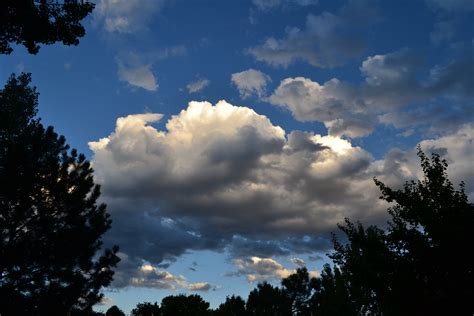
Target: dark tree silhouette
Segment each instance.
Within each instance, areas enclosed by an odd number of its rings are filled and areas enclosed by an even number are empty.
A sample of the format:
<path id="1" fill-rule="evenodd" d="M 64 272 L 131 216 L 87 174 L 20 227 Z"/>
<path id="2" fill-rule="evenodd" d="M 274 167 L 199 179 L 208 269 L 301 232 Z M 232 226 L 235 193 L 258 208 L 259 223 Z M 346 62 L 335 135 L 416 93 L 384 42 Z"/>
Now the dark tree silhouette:
<path id="1" fill-rule="evenodd" d="M 79 23 L 94 9 L 94 4 L 88 1 L 68 0 L 59 1 L 47 0 L 2 0 L 0 3 L 0 54 L 10 54 L 13 50 L 10 44 L 21 44 L 25 46 L 30 54 L 37 54 L 40 48 L 39 44 L 52 44 L 59 41 L 66 45 L 77 45 L 79 42 L 79 38 L 85 35 L 84 27 Z"/>
<path id="2" fill-rule="evenodd" d="M 315 280 L 315 292 L 311 299 L 311 303 L 313 314 L 311 315 L 326 316 L 336 316 L 343 315 L 347 316 L 358 315 L 357 311 L 350 298 L 346 280 L 337 266 L 334 267 L 334 273 L 329 264 L 325 264 L 321 273 L 321 276 Z"/>
<path id="3" fill-rule="evenodd" d="M 311 311 L 312 307 L 311 303 L 311 299 L 314 293 L 314 289 L 316 284 L 316 279 L 310 278 L 307 269 L 305 267 L 297 269 L 296 273 L 290 275 L 282 280 L 283 292 L 289 301 L 290 307 L 291 305 L 292 314 L 297 315 L 311 315 Z"/>
<path id="4" fill-rule="evenodd" d="M 212 313 L 209 308 L 209 303 L 203 300 L 201 296 L 195 294 L 187 296 L 182 294 L 181 295 L 171 296 L 164 297 L 161 303 L 161 310 L 162 316 L 190 315 L 197 316 L 208 316 Z"/>
<path id="5" fill-rule="evenodd" d="M 344 244 L 335 240 L 335 251 L 331 256 L 340 267 L 348 282 L 351 298 L 359 304 L 359 312 L 363 314 L 370 312 L 377 315 L 472 315 L 474 311 L 472 300 L 474 296 L 473 283 L 474 258 L 470 250 L 472 246 L 472 232 L 474 228 L 474 206 L 468 202 L 462 182 L 458 191 L 454 188 L 446 173 L 448 163 L 438 155 L 433 153 L 430 160 L 418 147 L 418 152 L 424 174 L 423 180 L 407 182 L 402 189 L 395 191 L 376 179 L 375 182 L 382 192 L 381 198 L 395 204 L 388 210 L 391 217 L 387 231 L 374 227 L 365 228 L 360 224 L 354 225 L 348 220 L 340 227 L 348 238 L 348 243 Z"/>
<path id="6" fill-rule="evenodd" d="M 125 316 L 125 313 L 119 308 L 115 305 L 113 305 L 106 311 L 105 316 Z"/>
<path id="7" fill-rule="evenodd" d="M 134 316 L 159 316 L 161 315 L 161 311 L 160 307 L 156 302 L 153 304 L 149 302 L 143 302 L 145 303 L 140 303 L 131 311 L 131 315 Z"/>
<path id="8" fill-rule="evenodd" d="M 30 75 L 23 74 L 18 77 L 12 75 L 0 93 L 0 303 L 0 315 L 64 315 L 73 311 L 87 311 L 103 297 L 99 290 L 111 282 L 113 274 L 112 268 L 118 263 L 117 248 L 107 250 L 100 256 L 98 252 L 101 247 L 101 237 L 110 227 L 111 223 L 104 204 L 96 205 L 101 190 L 94 183 L 90 165 L 83 155 L 78 155 L 76 150 L 70 150 L 63 136 L 58 136 L 51 127 L 45 128 L 36 117 L 38 94 L 30 85 Z"/>
<path id="9" fill-rule="evenodd" d="M 219 306 L 216 310 L 213 315 L 220 316 L 243 316 L 247 315 L 246 309 L 245 306 L 245 301 L 239 296 L 235 296 L 234 295 L 226 297 L 226 301 Z"/>
<path id="10" fill-rule="evenodd" d="M 256 288 L 250 292 L 247 302 L 246 307 L 248 315 L 263 316 L 276 316 L 291 315 L 291 303 L 281 288 L 275 287 L 270 284 L 265 282 L 265 283 L 258 284 Z"/>

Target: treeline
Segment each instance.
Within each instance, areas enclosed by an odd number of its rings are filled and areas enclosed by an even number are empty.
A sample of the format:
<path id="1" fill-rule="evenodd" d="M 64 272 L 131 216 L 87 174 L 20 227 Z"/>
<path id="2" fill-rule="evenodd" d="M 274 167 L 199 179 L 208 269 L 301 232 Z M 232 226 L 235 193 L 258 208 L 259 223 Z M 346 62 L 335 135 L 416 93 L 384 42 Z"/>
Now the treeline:
<path id="1" fill-rule="evenodd" d="M 259 315 L 263 316 L 304 315 L 350 315 L 351 309 L 348 303 L 347 289 L 343 286 L 344 282 L 340 270 L 336 267 L 332 270 L 329 265 L 325 265 L 320 278 L 314 278 L 310 277 L 306 268 L 300 268 L 293 274 L 282 280 L 280 287 L 274 286 L 266 282 L 258 284 L 249 294 L 246 300 L 239 296 L 228 296 L 225 301 L 215 309 L 210 309 L 210 304 L 198 295 L 175 295 L 164 297 L 160 304 L 148 302 L 140 303 L 130 312 L 132 316 L 166 316 L 185 315 L 208 316 L 242 316 Z M 116 306 L 112 306 L 105 314 L 97 312 L 97 315 L 116 316 L 122 316 L 126 315 Z"/>
<path id="2" fill-rule="evenodd" d="M 463 182 L 457 190 L 448 178 L 446 171 L 449 164 L 437 154 L 427 157 L 419 146 L 418 153 L 424 174 L 423 179 L 406 183 L 401 190 L 393 190 L 375 178 L 375 183 L 381 190 L 381 198 L 393 204 L 388 210 L 390 217 L 387 228 L 383 229 L 376 226 L 365 227 L 360 223 L 353 223 L 348 219 L 339 227 L 345 236 L 344 242 L 333 236 L 334 249 L 329 255 L 335 266 L 325 265 L 319 278 L 310 278 L 306 268 L 298 269 L 296 273 L 282 280 L 279 288 L 267 283 L 258 284 L 250 293 L 246 301 L 238 296 L 231 296 L 215 310 L 211 310 L 208 303 L 197 295 L 168 296 L 162 300 L 161 304 L 141 303 L 131 312 L 133 316 L 163 315 L 257 315 L 261 316 L 296 315 L 304 316 L 355 315 L 473 315 L 474 309 L 472 302 L 474 297 L 473 284 L 474 257 L 472 253 L 472 231 L 474 227 L 474 205 L 468 202 Z M 122 315 L 114 306 L 105 315 Z"/>

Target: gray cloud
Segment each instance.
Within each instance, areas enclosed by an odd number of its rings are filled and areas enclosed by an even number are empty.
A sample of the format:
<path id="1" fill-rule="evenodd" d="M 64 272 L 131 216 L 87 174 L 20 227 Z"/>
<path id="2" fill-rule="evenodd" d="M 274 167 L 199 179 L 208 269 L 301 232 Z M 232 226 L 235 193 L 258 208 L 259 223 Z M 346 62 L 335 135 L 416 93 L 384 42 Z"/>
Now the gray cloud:
<path id="1" fill-rule="evenodd" d="M 246 51 L 257 60 L 273 66 L 286 67 L 295 62 L 300 61 L 306 62 L 314 66 L 325 68 L 339 66 L 349 59 L 359 55 L 365 47 L 365 41 L 360 31 L 378 20 L 378 13 L 372 1 L 350 1 L 335 14 L 326 11 L 318 15 L 309 14 L 306 19 L 305 27 L 301 29 L 296 27 L 285 27 L 285 36 L 279 39 L 272 37 L 267 38 L 262 44 L 250 48 Z"/>
<path id="2" fill-rule="evenodd" d="M 425 131 L 449 132 L 468 121 L 472 110 L 474 80 L 471 74 L 472 60 L 469 54 L 470 50 L 449 63 L 432 67 L 427 78 L 419 79 L 421 59 L 406 48 L 389 54 L 369 56 L 362 64 L 360 70 L 366 81 L 359 85 L 350 84 L 334 78 L 322 84 L 302 77 L 284 79 L 273 93 L 266 100 L 273 104 L 287 108 L 298 121 L 319 121 L 324 123 L 330 135 L 356 137 L 364 136 L 370 133 L 376 124 L 383 123 L 402 128 L 411 128 L 424 125 Z M 441 110 L 436 104 L 445 103 Z"/>

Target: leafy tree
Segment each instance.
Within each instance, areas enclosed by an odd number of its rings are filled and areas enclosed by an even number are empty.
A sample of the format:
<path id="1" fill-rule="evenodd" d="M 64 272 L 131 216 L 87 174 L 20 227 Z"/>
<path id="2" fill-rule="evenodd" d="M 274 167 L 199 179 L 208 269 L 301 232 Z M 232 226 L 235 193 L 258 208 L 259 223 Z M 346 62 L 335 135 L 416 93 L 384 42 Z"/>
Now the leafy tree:
<path id="1" fill-rule="evenodd" d="M 350 298 L 346 280 L 337 266 L 334 267 L 334 273 L 329 264 L 325 264 L 319 278 L 315 279 L 315 292 L 311 298 L 312 304 L 311 303 L 312 309 L 314 315 L 323 316 L 333 316 L 346 315 L 344 316 L 358 315 L 357 311 Z"/>
<path id="2" fill-rule="evenodd" d="M 52 44 L 59 41 L 66 45 L 78 45 L 80 37 L 84 36 L 85 32 L 84 27 L 79 23 L 94 9 L 94 4 L 88 1 L 66 0 L 62 1 L 44 0 L 4 0 L 0 2 L 0 54 L 10 54 L 13 50 L 10 44 L 21 44 L 25 46 L 30 54 L 37 54 L 40 48 L 39 44 Z"/>
<path id="3" fill-rule="evenodd" d="M 246 309 L 245 306 L 245 301 L 239 296 L 235 296 L 234 295 L 226 297 L 226 301 L 220 305 L 213 315 L 220 316 L 243 316 L 247 315 Z"/>
<path id="4" fill-rule="evenodd" d="M 113 305 L 106 311 L 105 316 L 125 316 L 125 313 L 119 308 L 115 305 Z"/>
<path id="5" fill-rule="evenodd" d="M 474 307 L 471 301 L 474 296 L 473 283 L 474 258 L 471 253 L 470 248 L 474 226 L 474 207 L 468 200 L 462 182 L 458 190 L 454 188 L 446 173 L 448 162 L 433 153 L 430 160 L 418 146 L 418 151 L 424 175 L 423 179 L 406 183 L 402 189 L 393 190 L 378 180 L 374 180 L 382 193 L 381 198 L 394 204 L 389 209 L 391 220 L 386 231 L 373 226 L 366 229 L 360 224 L 354 225 L 348 220 L 340 227 L 347 236 L 349 243 L 343 244 L 335 240 L 335 250 L 332 257 L 347 278 L 352 299 L 359 304 L 360 314 L 369 313 L 380 315 L 473 315 Z"/>
<path id="6" fill-rule="evenodd" d="M 149 302 L 143 302 L 145 303 L 140 303 L 131 311 L 131 315 L 136 316 L 159 316 L 161 315 L 161 311 L 160 307 L 156 302 L 153 304 Z"/>
<path id="7" fill-rule="evenodd" d="M 271 284 L 265 282 L 257 285 L 257 288 L 251 291 L 248 298 L 246 306 L 247 311 L 249 315 L 268 316 L 276 316 L 291 315 L 291 303 L 286 296 L 284 292 L 280 288 L 272 286 Z"/>
<path id="8" fill-rule="evenodd" d="M 306 268 L 299 268 L 295 273 L 282 280 L 283 292 L 289 301 L 291 306 L 292 314 L 297 315 L 311 315 L 311 298 L 313 294 L 316 279 L 308 277 L 310 276 Z"/>
<path id="9" fill-rule="evenodd" d="M 174 296 L 168 296 L 164 298 L 161 303 L 161 311 L 163 316 L 174 316 L 178 315 L 193 316 L 206 316 L 210 315 L 209 303 L 203 300 L 201 296 L 195 294 L 187 296 L 182 294 Z"/>
<path id="10" fill-rule="evenodd" d="M 113 274 L 112 268 L 119 260 L 115 254 L 118 249 L 106 250 L 101 256 L 98 252 L 102 245 L 101 236 L 110 228 L 111 222 L 104 204 L 96 205 L 101 189 L 94 182 L 90 165 L 83 155 L 69 149 L 63 136 L 58 136 L 51 127 L 44 128 L 36 117 L 38 94 L 30 85 L 30 75 L 23 74 L 17 77 L 12 75 L 0 93 L 0 299 L 0 315 L 63 315 L 73 311 L 87 311 L 103 297 L 99 290 L 111 282 Z"/>

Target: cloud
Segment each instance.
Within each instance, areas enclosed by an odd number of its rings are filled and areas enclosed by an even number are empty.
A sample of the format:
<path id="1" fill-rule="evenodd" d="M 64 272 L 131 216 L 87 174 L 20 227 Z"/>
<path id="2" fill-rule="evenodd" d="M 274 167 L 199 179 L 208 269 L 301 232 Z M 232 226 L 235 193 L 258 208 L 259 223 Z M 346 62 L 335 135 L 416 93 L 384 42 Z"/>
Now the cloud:
<path id="1" fill-rule="evenodd" d="M 403 49 L 392 53 L 370 56 L 362 63 L 360 70 L 365 79 L 361 84 L 356 85 L 333 78 L 321 84 L 304 77 L 288 78 L 284 79 L 271 95 L 266 100 L 272 104 L 286 108 L 291 112 L 294 118 L 300 121 L 318 121 L 324 123 L 330 135 L 336 136 L 361 137 L 369 134 L 379 122 L 402 128 L 411 128 L 424 125 L 426 131 L 449 132 L 466 122 L 472 109 L 474 95 L 471 88 L 474 84 L 474 79 L 469 74 L 469 52 L 446 64 L 432 67 L 425 79 L 419 79 L 421 60 L 411 50 Z M 446 103 L 453 105 L 449 108 Z"/>
<path id="2" fill-rule="evenodd" d="M 278 67 L 287 67 L 291 64 L 300 61 L 305 62 L 317 67 L 328 68 L 338 66 L 350 59 L 359 55 L 365 49 L 365 42 L 361 31 L 378 20 L 378 13 L 371 1 L 350 1 L 335 14 L 325 11 L 319 15 L 308 14 L 304 29 L 287 26 L 283 37 L 279 39 L 272 37 L 267 38 L 262 44 L 250 48 L 246 51 L 257 60 Z"/>
<path id="3" fill-rule="evenodd" d="M 153 16 L 153 15 L 157 13 L 164 4 L 164 0 L 98 0 L 94 12 L 94 19 L 95 23 L 100 25 L 106 31 L 112 33 L 125 34 L 134 33 L 146 29 L 146 26 Z"/>
<path id="4" fill-rule="evenodd" d="M 281 6 L 290 5 L 306 6 L 315 5 L 318 3 L 318 0 L 252 0 L 252 4 L 259 10 L 263 11 L 267 11 Z"/>
<path id="5" fill-rule="evenodd" d="M 100 306 L 107 305 L 111 305 L 113 304 L 113 300 L 109 297 L 104 296 L 104 298 L 103 296 L 99 303 L 96 304 Z"/>
<path id="6" fill-rule="evenodd" d="M 106 244 L 119 244 L 126 257 L 120 264 L 115 280 L 118 285 L 140 284 L 158 286 L 162 280 L 172 280 L 165 274 L 156 273 L 158 264 L 172 261 L 189 250 L 205 250 L 226 251 L 234 258 L 288 256 L 300 253 L 315 254 L 330 248 L 329 232 L 335 230 L 337 223 L 348 217 L 367 223 L 385 223 L 387 204 L 378 199 L 379 193 L 372 180 L 374 175 L 394 186 L 400 186 L 404 180 L 415 178 L 417 161 L 413 153 L 394 151 L 381 160 L 374 160 L 370 154 L 340 137 L 297 131 L 287 133 L 264 116 L 246 107 L 238 107 L 221 100 L 215 105 L 205 102 L 191 102 L 188 107 L 169 119 L 162 130 L 151 125 L 164 118 L 161 114 L 131 115 L 117 119 L 115 131 L 106 137 L 89 144 L 94 154 L 93 163 L 96 181 L 102 185 L 103 199 L 108 205 L 114 224 L 105 237 Z M 472 133 L 472 127 L 451 136 L 457 140 L 438 138 L 438 143 L 453 160 L 458 160 Z M 140 269 L 144 262 L 156 268 L 149 273 Z M 451 148 L 450 142 L 458 144 L 459 149 Z M 472 184 L 468 182 L 468 192 L 472 192 Z M 177 276 L 172 283 L 181 281 Z"/>
<path id="7" fill-rule="evenodd" d="M 237 266 L 237 271 L 227 273 L 227 276 L 245 276 L 248 282 L 251 283 L 255 282 L 280 280 L 287 277 L 292 274 L 296 272 L 296 270 L 285 269 L 283 265 L 271 258 L 262 258 L 254 256 L 253 257 L 242 259 L 237 259 L 233 260 L 233 264 Z M 310 276 L 317 276 L 320 274 L 316 271 L 309 271 Z"/>
<path id="8" fill-rule="evenodd" d="M 138 55 L 131 53 L 124 56 L 120 56 L 116 58 L 118 69 L 117 73 L 120 81 L 126 82 L 133 87 L 138 87 L 144 89 L 148 91 L 157 91 L 159 86 L 157 82 L 156 78 L 152 70 L 152 63 L 144 63 Z"/>
<path id="9" fill-rule="evenodd" d="M 265 97 L 266 93 L 266 87 L 269 82 L 271 82 L 271 78 L 267 75 L 260 71 L 253 69 L 249 69 L 244 71 L 231 74 L 231 81 L 237 88 L 242 99 L 246 99 L 254 95 L 259 96 L 257 97 L 261 98 Z"/>
<path id="10" fill-rule="evenodd" d="M 189 93 L 195 93 L 200 91 L 207 87 L 210 83 L 210 82 L 208 79 L 202 78 L 188 84 L 186 87 Z"/>
<path id="11" fill-rule="evenodd" d="M 129 256 L 123 253 L 118 253 L 121 260 L 111 287 L 118 288 L 128 287 L 149 288 L 173 290 L 185 289 L 191 291 L 207 291 L 216 289 L 217 287 L 207 282 L 189 283 L 183 275 L 175 275 L 154 265 L 143 263 L 134 262 Z"/>
<path id="12" fill-rule="evenodd" d="M 299 268 L 307 266 L 306 265 L 306 264 L 304 260 L 305 259 L 297 258 L 291 258 L 290 260 L 295 266 Z"/>
<path id="13" fill-rule="evenodd" d="M 206 292 L 210 290 L 214 290 L 217 288 L 211 284 L 207 282 L 200 282 L 198 283 L 193 283 L 188 285 L 187 289 L 191 291 L 201 291 Z"/>

